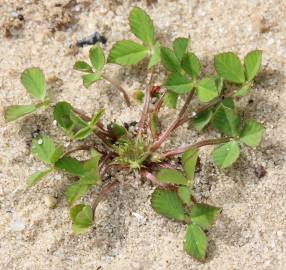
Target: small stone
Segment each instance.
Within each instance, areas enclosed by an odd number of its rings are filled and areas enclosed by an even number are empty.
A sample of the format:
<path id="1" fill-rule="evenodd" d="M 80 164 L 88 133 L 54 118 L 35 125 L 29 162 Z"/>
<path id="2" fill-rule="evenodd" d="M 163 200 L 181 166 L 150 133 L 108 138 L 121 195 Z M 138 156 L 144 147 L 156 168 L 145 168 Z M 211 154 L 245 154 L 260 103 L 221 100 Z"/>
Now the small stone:
<path id="1" fill-rule="evenodd" d="M 46 194 L 43 196 L 43 200 L 45 204 L 48 208 L 55 208 L 55 207 L 57 203 L 57 199 L 51 195 L 50 194 Z"/>
<path id="2" fill-rule="evenodd" d="M 255 167 L 255 172 L 254 170 L 256 177 L 258 177 L 259 179 L 265 176 L 267 172 L 265 168 L 261 165 L 259 165 L 256 169 Z"/>

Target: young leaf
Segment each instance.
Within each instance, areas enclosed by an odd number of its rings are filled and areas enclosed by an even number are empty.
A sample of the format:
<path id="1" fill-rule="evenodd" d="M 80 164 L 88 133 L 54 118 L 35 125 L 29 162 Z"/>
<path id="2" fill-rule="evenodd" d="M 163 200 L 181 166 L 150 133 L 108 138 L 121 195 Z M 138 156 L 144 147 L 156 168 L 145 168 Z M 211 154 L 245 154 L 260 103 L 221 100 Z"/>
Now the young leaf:
<path id="1" fill-rule="evenodd" d="M 75 201 L 79 199 L 84 195 L 86 194 L 89 189 L 90 189 L 91 185 L 86 185 L 78 183 L 74 183 L 76 184 L 71 184 L 67 189 L 65 194 L 69 205 L 72 205 Z"/>
<path id="2" fill-rule="evenodd" d="M 207 236 L 205 234 L 201 228 L 195 224 L 189 224 L 187 228 L 187 229 L 184 242 L 184 248 L 185 252 L 200 261 L 204 260 L 206 256 L 206 252 L 208 244 Z"/>
<path id="3" fill-rule="evenodd" d="M 103 115 L 104 113 L 104 109 L 102 109 L 97 112 L 95 114 L 92 118 L 89 124 L 89 125 L 92 129 L 96 127 L 96 125 Z"/>
<path id="4" fill-rule="evenodd" d="M 175 72 L 180 72 L 181 70 L 180 63 L 174 52 L 170 49 L 165 47 L 161 47 L 161 61 L 163 65 L 168 71 Z"/>
<path id="5" fill-rule="evenodd" d="M 199 131 L 200 131 L 209 123 L 211 119 L 213 114 L 212 111 L 208 110 L 197 114 L 192 120 L 192 122 L 195 128 Z"/>
<path id="6" fill-rule="evenodd" d="M 258 50 L 255 50 L 250 52 L 245 56 L 244 61 L 245 71 L 247 80 L 250 81 L 254 79 L 254 78 L 258 73 L 261 67 L 262 57 L 262 51 Z"/>
<path id="7" fill-rule="evenodd" d="M 151 204 L 152 208 L 159 214 L 171 219 L 182 221 L 185 219 L 184 210 L 183 206 L 179 198 L 175 192 L 167 190 L 157 189 L 152 193 Z"/>
<path id="8" fill-rule="evenodd" d="M 240 117 L 236 114 L 234 110 L 229 108 L 222 104 L 220 104 L 213 115 L 212 119 L 212 123 L 215 128 L 216 128 L 225 135 L 230 136 L 237 136 L 239 133 L 240 121 Z"/>
<path id="9" fill-rule="evenodd" d="M 95 82 L 101 79 L 101 74 L 97 73 L 90 73 L 82 76 L 83 81 L 83 85 L 87 88 L 89 87 Z"/>
<path id="10" fill-rule="evenodd" d="M 55 163 L 55 167 L 76 176 L 80 176 L 84 175 L 85 171 L 81 163 L 76 159 L 68 156 L 65 156 L 59 160 Z"/>
<path id="11" fill-rule="evenodd" d="M 204 78 L 204 79 L 199 81 L 197 85 L 198 93 L 198 97 L 201 102 L 208 102 L 218 96 L 218 93 L 216 84 L 214 79 L 208 78 Z"/>
<path id="12" fill-rule="evenodd" d="M 76 234 L 80 234 L 85 232 L 89 230 L 93 223 L 93 212 L 90 206 L 82 204 L 81 204 L 74 206 L 70 211 L 70 216 L 73 222 L 72 227 L 72 231 Z"/>
<path id="13" fill-rule="evenodd" d="M 56 147 L 55 150 L 52 155 L 50 160 L 53 165 L 55 163 L 63 156 L 64 152 L 64 146 L 62 145 L 60 145 Z"/>
<path id="14" fill-rule="evenodd" d="M 77 115 L 71 110 L 70 113 L 70 118 L 72 122 L 75 126 L 76 128 L 80 129 L 88 126 L 88 122 L 87 122 L 81 118 L 81 117 Z"/>
<path id="15" fill-rule="evenodd" d="M 140 8 L 136 7 L 137 8 L 133 8 L 130 14 L 129 18 L 129 22 L 131 29 L 132 33 L 138 38 L 143 41 L 144 44 L 150 47 L 154 44 L 154 28 L 152 20 L 146 12 Z"/>
<path id="16" fill-rule="evenodd" d="M 46 93 L 46 89 L 45 78 L 43 72 L 38 68 L 27 68 L 21 75 L 21 82 L 29 94 L 36 99 L 40 100 L 44 100 Z"/>
<path id="17" fill-rule="evenodd" d="M 238 143 L 235 141 L 230 141 L 230 142 L 223 144 L 214 149 L 214 151 L 212 153 L 212 157 L 215 164 L 218 168 L 223 169 L 228 167 L 232 165 L 238 158 L 240 154 L 240 149 Z"/>
<path id="18" fill-rule="evenodd" d="M 103 50 L 99 45 L 92 47 L 89 51 L 89 57 L 93 67 L 97 70 L 100 71 L 104 66 L 105 62 L 105 58 Z"/>
<path id="19" fill-rule="evenodd" d="M 203 229 L 208 229 L 213 222 L 214 222 L 221 210 L 220 208 L 214 207 L 206 204 L 198 203 L 191 208 L 190 219 L 192 222 L 199 226 Z"/>
<path id="20" fill-rule="evenodd" d="M 89 64 L 84 61 L 78 61 L 74 64 L 73 68 L 78 71 L 84 72 L 91 73 L 93 72 L 92 68 Z"/>
<path id="21" fill-rule="evenodd" d="M 47 175 L 54 170 L 51 168 L 47 168 L 45 169 L 44 169 L 33 174 L 29 176 L 27 180 L 27 184 L 28 186 L 32 186 L 36 184 L 41 180 Z"/>
<path id="22" fill-rule="evenodd" d="M 148 67 L 149 69 L 160 62 L 161 58 L 161 46 L 159 42 L 155 42 L 157 43 L 152 47 L 151 57 L 149 61 Z"/>
<path id="23" fill-rule="evenodd" d="M 93 131 L 92 130 L 88 125 L 87 127 L 85 127 L 81 129 L 77 132 L 76 133 L 75 135 L 74 133 L 73 139 L 76 140 L 82 140 L 86 138 L 91 135 Z"/>
<path id="24" fill-rule="evenodd" d="M 248 120 L 245 124 L 244 128 L 243 129 L 240 134 L 240 140 L 250 147 L 255 147 L 259 145 L 263 136 L 265 129 L 261 124 L 253 120 Z"/>
<path id="25" fill-rule="evenodd" d="M 186 185 L 187 183 L 187 179 L 178 171 L 174 169 L 161 169 L 157 175 L 157 178 L 160 182 L 167 183 L 175 184 L 180 185 Z"/>
<path id="26" fill-rule="evenodd" d="M 239 58 L 233 53 L 231 52 L 225 52 L 227 53 L 222 53 L 215 56 L 214 61 L 214 65 L 216 70 L 218 74 L 224 78 L 226 80 L 234 83 L 238 83 L 240 84 L 245 82 L 244 70 Z"/>
<path id="27" fill-rule="evenodd" d="M 188 48 L 189 40 L 190 39 L 186 38 L 178 37 L 180 38 L 176 38 L 173 43 L 173 49 L 176 56 L 179 61 L 180 63 L 182 59 Z"/>
<path id="28" fill-rule="evenodd" d="M 195 54 L 191 53 L 187 53 L 183 56 L 181 65 L 184 71 L 190 76 L 194 79 L 195 79 L 199 76 L 201 68 L 201 66 L 200 62 L 198 58 Z"/>
<path id="29" fill-rule="evenodd" d="M 143 46 L 130 40 L 123 40 L 116 43 L 115 43 L 110 51 L 110 53 L 108 57 L 108 63 L 112 63 L 122 65 L 132 65 L 136 64 L 145 58 L 148 52 L 148 50 Z"/>
<path id="30" fill-rule="evenodd" d="M 178 189 L 178 195 L 181 200 L 184 204 L 189 205 L 191 201 L 191 194 L 190 187 L 182 186 L 181 185 Z"/>
<path id="31" fill-rule="evenodd" d="M 191 149 L 186 151 L 185 151 L 183 155 L 182 156 L 182 163 L 186 176 L 187 174 L 188 183 L 191 187 L 194 179 L 195 170 L 198 158 L 199 149 Z"/>
<path id="32" fill-rule="evenodd" d="M 234 96 L 237 97 L 242 97 L 247 95 L 251 90 L 251 83 L 247 83 L 243 85 L 238 91 L 239 92 L 236 92 Z"/>
<path id="33" fill-rule="evenodd" d="M 53 114 L 54 114 L 54 118 L 57 122 L 59 126 L 66 130 L 70 129 L 72 127 L 73 123 L 71 119 L 70 118 L 70 113 L 72 109 L 72 105 L 67 102 L 58 102 L 55 107 Z"/>
<path id="34" fill-rule="evenodd" d="M 165 83 L 165 87 L 169 90 L 170 90 L 178 94 L 183 94 L 191 92 L 193 89 L 193 83 L 186 77 L 178 73 L 171 73 Z"/>
<path id="35" fill-rule="evenodd" d="M 8 122 L 13 121 L 17 119 L 33 112 L 37 110 L 37 106 L 32 104 L 30 105 L 13 105 L 6 108 L 4 112 L 4 117 L 6 122 Z"/>
<path id="36" fill-rule="evenodd" d="M 173 92 L 169 91 L 165 94 L 163 104 L 169 108 L 176 109 L 177 102 L 178 98 L 178 94 L 177 94 Z"/>
<path id="37" fill-rule="evenodd" d="M 44 137 L 39 137 L 33 140 L 32 143 L 32 153 L 36 156 L 42 161 L 48 164 L 52 164 L 52 157 L 56 149 L 52 139 L 51 138 L 47 136 L 42 136 Z"/>

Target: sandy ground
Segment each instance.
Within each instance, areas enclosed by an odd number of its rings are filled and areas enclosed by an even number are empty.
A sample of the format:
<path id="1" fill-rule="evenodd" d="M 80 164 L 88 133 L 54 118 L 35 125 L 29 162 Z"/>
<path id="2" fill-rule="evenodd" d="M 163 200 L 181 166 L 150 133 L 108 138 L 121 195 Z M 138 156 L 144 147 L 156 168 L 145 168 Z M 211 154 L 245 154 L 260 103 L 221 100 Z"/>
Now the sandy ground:
<path id="1" fill-rule="evenodd" d="M 145 269 L 167 269 L 171 270 L 188 269 L 214 270 L 241 269 L 265 269 L 282 270 L 286 268 L 286 169 L 285 162 L 286 140 L 285 95 L 286 45 L 286 2 L 282 0 L 246 0 L 230 1 L 189 0 L 171 1 L 161 0 L 147 7 L 143 1 L 101 1 L 82 0 L 72 1 L 63 14 L 57 4 L 67 4 L 66 0 L 43 1 L 39 0 L 0 0 L 0 23 L 2 32 L 0 47 L 0 106 L 1 110 L 0 127 L 0 269 L 102 269 L 106 270 Z M 203 170 L 197 175 L 195 192 L 198 199 L 222 207 L 222 215 L 208 233 L 210 241 L 207 261 L 203 264 L 195 261 L 184 253 L 182 243 L 185 227 L 165 219 L 152 212 L 149 201 L 152 188 L 147 184 L 141 184 L 137 176 L 124 177 L 129 184 L 123 184 L 98 208 L 96 228 L 82 236 L 72 236 L 64 191 L 71 179 L 61 174 L 52 175 L 35 187 L 28 189 L 25 183 L 27 176 L 43 166 L 30 154 L 30 145 L 33 134 L 37 132 L 49 134 L 58 141 L 66 140 L 52 123 L 52 112 L 48 110 L 12 124 L 5 124 L 2 115 L 3 107 L 12 104 L 23 104 L 31 102 L 19 81 L 21 70 L 31 66 L 39 66 L 45 71 L 50 91 L 57 100 L 66 100 L 89 113 L 100 107 L 106 108 L 105 122 L 117 118 L 123 121 L 137 120 L 138 108 L 127 109 L 113 88 L 102 81 L 88 90 L 83 87 L 79 74 L 71 69 L 76 60 L 87 56 L 88 48 L 76 50 L 69 47 L 75 41 L 96 31 L 104 34 L 108 39 L 106 50 L 117 40 L 130 37 L 127 21 L 129 10 L 136 5 L 144 7 L 154 20 L 159 38 L 168 45 L 177 36 L 191 36 L 193 50 L 202 60 L 205 71 L 211 71 L 212 56 L 218 52 L 232 50 L 242 57 L 250 50 L 257 48 L 264 50 L 263 70 L 254 91 L 238 105 L 245 108 L 244 116 L 257 119 L 266 126 L 266 136 L 261 146 L 254 150 L 244 148 L 240 159 L 233 168 L 221 172 L 214 168 L 209 158 L 211 147 L 204 148 L 201 154 Z M 121 80 L 130 93 L 146 82 L 146 74 L 138 69 L 109 68 L 113 75 Z M 171 140 L 174 146 L 181 142 L 190 143 L 196 138 L 196 132 L 182 127 Z M 50 210 L 43 204 L 42 196 L 47 193 L 58 197 L 57 208 Z M 267 175 L 259 179 L 257 172 L 262 165 L 267 171 Z M 171 119 L 173 112 L 165 110 L 164 118 Z M 89 201 L 97 194 L 95 189 L 85 200 Z M 158 81 L 163 80 L 163 74 L 158 74 Z"/>

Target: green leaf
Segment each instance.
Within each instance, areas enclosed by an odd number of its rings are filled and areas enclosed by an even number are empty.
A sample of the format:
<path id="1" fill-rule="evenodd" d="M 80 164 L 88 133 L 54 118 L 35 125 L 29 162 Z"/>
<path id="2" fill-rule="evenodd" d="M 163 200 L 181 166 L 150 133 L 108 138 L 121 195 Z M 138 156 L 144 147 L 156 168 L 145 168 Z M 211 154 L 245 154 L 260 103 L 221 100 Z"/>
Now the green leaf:
<path id="1" fill-rule="evenodd" d="M 86 226 L 78 224 L 73 223 L 72 226 L 72 232 L 77 235 L 85 233 L 89 231 L 91 227 L 92 226 Z"/>
<path id="2" fill-rule="evenodd" d="M 66 130 L 70 129 L 72 127 L 73 123 L 71 119 L 70 118 L 70 113 L 72 109 L 72 105 L 67 102 L 58 102 L 55 107 L 54 112 L 53 111 L 54 118 L 57 122 L 59 126 Z"/>
<path id="3" fill-rule="evenodd" d="M 97 183 L 102 179 L 100 179 L 99 168 L 99 163 L 101 156 L 100 154 L 96 152 L 96 154 L 93 154 L 92 158 L 85 162 L 83 166 L 84 170 L 84 174 L 81 177 L 79 183 L 93 185 Z"/>
<path id="4" fill-rule="evenodd" d="M 136 90 L 135 92 L 134 90 L 133 96 L 136 101 L 140 104 L 142 104 L 144 100 L 144 96 L 145 96 L 144 92 L 140 90 Z"/>
<path id="5" fill-rule="evenodd" d="M 33 112 L 37 110 L 37 106 L 36 106 L 32 104 L 30 105 L 13 105 L 6 108 L 4 112 L 4 117 L 6 122 L 8 122 L 13 121 L 17 119 Z"/>
<path id="6" fill-rule="evenodd" d="M 165 95 L 164 97 L 163 104 L 169 108 L 176 109 L 177 102 L 178 98 L 178 94 L 174 93 L 175 92 L 168 91 Z"/>
<path id="7" fill-rule="evenodd" d="M 171 219 L 182 221 L 185 219 L 184 210 L 183 206 L 179 198 L 176 193 L 172 191 L 159 189 L 158 188 L 152 193 L 151 204 L 152 208 L 159 214 Z"/>
<path id="8" fill-rule="evenodd" d="M 73 139 L 76 140 L 82 140 L 86 138 L 91 135 L 93 131 L 92 130 L 88 125 L 87 127 L 85 127 L 81 129 L 77 132 L 74 134 Z"/>
<path id="9" fill-rule="evenodd" d="M 223 169 L 228 167 L 232 165 L 238 158 L 240 154 L 240 149 L 238 143 L 235 141 L 230 141 L 230 142 L 223 144 L 214 149 L 214 151 L 212 153 L 212 157 L 215 164 L 218 168 Z"/>
<path id="10" fill-rule="evenodd" d="M 227 107 L 222 104 L 220 104 L 214 113 L 212 119 L 212 123 L 215 128 L 216 128 L 225 135 L 234 137 L 238 135 L 239 134 L 240 122 L 240 117 L 236 114 L 234 110 Z"/>
<path id="11" fill-rule="evenodd" d="M 253 120 L 248 120 L 245 124 L 243 129 L 240 134 L 240 140 L 250 147 L 255 147 L 259 145 L 262 139 L 265 129 L 261 124 Z"/>
<path id="12" fill-rule="evenodd" d="M 92 118 L 89 124 L 89 125 L 92 129 L 96 127 L 96 125 L 103 115 L 104 113 L 104 109 L 102 109 L 97 112 L 95 114 Z"/>
<path id="13" fill-rule="evenodd" d="M 185 151 L 183 155 L 182 156 L 182 163 L 185 173 L 187 176 L 188 181 L 188 185 L 192 187 L 196 166 L 197 163 L 199 150 L 197 149 L 190 149 L 186 151 Z"/>
<path id="14" fill-rule="evenodd" d="M 83 81 L 83 85 L 87 88 L 89 87 L 95 82 L 101 79 L 101 74 L 97 73 L 90 73 L 82 76 Z"/>
<path id="15" fill-rule="evenodd" d="M 46 93 L 46 89 L 45 78 L 43 72 L 38 68 L 27 68 L 21 75 L 21 82 L 29 94 L 36 99 L 40 100 L 44 100 Z"/>
<path id="16" fill-rule="evenodd" d="M 192 122 L 195 128 L 199 131 L 200 131 L 209 123 L 211 119 L 213 114 L 212 111 L 208 110 L 197 114 L 192 120 Z"/>
<path id="17" fill-rule="evenodd" d="M 187 228 L 187 229 L 184 242 L 184 249 L 186 253 L 192 256 L 196 259 L 200 261 L 204 260 L 206 256 L 206 252 L 208 244 L 208 240 L 207 237 L 201 228 L 195 224 L 189 224 Z"/>
<path id="18" fill-rule="evenodd" d="M 73 68 L 78 71 L 84 72 L 91 73 L 93 72 L 92 68 L 89 64 L 84 61 L 78 61 L 74 64 Z"/>
<path id="19" fill-rule="evenodd" d="M 124 126 L 119 125 L 116 123 L 112 123 L 111 126 L 111 130 L 113 135 L 117 138 L 119 138 L 127 134 L 127 132 Z"/>
<path id="20" fill-rule="evenodd" d="M 68 156 L 65 156 L 59 160 L 55 163 L 55 167 L 59 169 L 63 170 L 66 172 L 76 176 L 80 176 L 84 175 L 85 171 L 82 164 L 76 159 Z"/>
<path id="21" fill-rule="evenodd" d="M 183 94 L 191 92 L 193 89 L 193 83 L 186 77 L 178 73 L 171 73 L 165 83 L 165 87 L 169 90 L 174 92 L 178 94 Z"/>
<path id="22" fill-rule="evenodd" d="M 218 93 L 216 83 L 214 79 L 208 78 L 204 78 L 204 79 L 199 81 L 197 85 L 198 93 L 198 97 L 201 102 L 208 102 L 218 96 Z"/>
<path id="23" fill-rule="evenodd" d="M 178 195 L 181 200 L 184 204 L 189 205 L 191 201 L 191 194 L 190 187 L 182 186 L 181 185 L 178 189 Z"/>
<path id="24" fill-rule="evenodd" d="M 95 69 L 99 71 L 102 70 L 105 64 L 105 58 L 103 50 L 100 46 L 97 45 L 93 47 L 89 50 L 89 57 L 92 64 Z"/>
<path id="25" fill-rule="evenodd" d="M 71 184 L 67 189 L 65 194 L 69 205 L 72 205 L 75 201 L 79 199 L 84 195 L 87 193 L 91 186 L 92 185 L 88 185 L 77 183 L 73 184 Z"/>
<path id="26" fill-rule="evenodd" d="M 245 71 L 247 80 L 249 81 L 253 80 L 260 70 L 262 61 L 262 51 L 260 50 L 255 50 L 250 52 L 245 56 L 244 61 Z"/>
<path id="27" fill-rule="evenodd" d="M 62 145 L 60 145 L 56 147 L 54 153 L 52 155 L 50 160 L 53 165 L 55 163 L 63 156 L 64 152 L 64 146 Z"/>
<path id="28" fill-rule="evenodd" d="M 36 184 L 51 172 L 54 170 L 51 168 L 47 168 L 45 169 L 44 169 L 35 173 L 28 177 L 27 181 L 27 185 L 30 186 L 32 186 Z"/>
<path id="29" fill-rule="evenodd" d="M 167 183 L 175 184 L 180 185 L 185 185 L 187 184 L 187 180 L 183 175 L 183 174 L 178 171 L 174 169 L 161 169 L 157 175 L 157 178 L 160 182 Z"/>
<path id="30" fill-rule="evenodd" d="M 75 234 L 79 234 L 84 233 L 90 229 L 90 228 L 93 224 L 93 212 L 91 207 L 87 205 L 81 204 L 74 206 L 70 211 L 70 216 L 73 222 L 72 226 L 72 230 Z"/>
<path id="31" fill-rule="evenodd" d="M 237 97 L 242 97 L 247 95 L 251 90 L 251 85 L 252 84 L 249 83 L 245 84 L 236 92 L 234 96 Z"/>
<path id="32" fill-rule="evenodd" d="M 199 60 L 197 56 L 193 53 L 187 53 L 183 56 L 181 65 L 184 71 L 190 76 L 194 79 L 195 79 L 199 76 L 201 68 L 201 65 Z"/>
<path id="33" fill-rule="evenodd" d="M 223 86 L 223 78 L 219 76 L 216 76 L 215 79 L 216 86 L 218 94 L 220 94 L 222 92 Z"/>
<path id="34" fill-rule="evenodd" d="M 160 62 L 161 58 L 161 46 L 159 42 L 155 42 L 157 43 L 152 47 L 151 57 L 149 61 L 148 67 L 149 69 Z"/>
<path id="35" fill-rule="evenodd" d="M 180 38 L 176 38 L 173 43 L 173 49 L 176 56 L 180 63 L 182 59 L 188 48 L 189 40 L 188 38 L 178 37 Z"/>
<path id="36" fill-rule="evenodd" d="M 212 225 L 222 209 L 205 204 L 201 203 L 197 203 L 191 208 L 190 219 L 192 222 L 199 226 L 203 229 L 207 229 Z"/>
<path id="37" fill-rule="evenodd" d="M 87 122 L 81 118 L 81 117 L 77 115 L 71 110 L 70 113 L 70 118 L 72 122 L 75 126 L 76 128 L 80 129 L 88 126 L 88 122 Z"/>
<path id="38" fill-rule="evenodd" d="M 130 40 L 123 40 L 115 43 L 110 51 L 110 53 L 108 57 L 108 62 L 111 63 L 122 65 L 132 65 L 136 64 L 145 58 L 148 52 L 148 50 L 143 46 Z"/>
<path id="39" fill-rule="evenodd" d="M 140 8 L 136 7 L 132 9 L 132 10 L 129 17 L 129 22 L 132 33 L 138 38 L 146 45 L 150 47 L 154 44 L 154 28 L 153 23 L 151 19 L 147 13 L 143 10 Z"/>
<path id="40" fill-rule="evenodd" d="M 165 47 L 161 47 L 161 61 L 163 65 L 168 71 L 175 72 L 180 72 L 181 70 L 180 63 L 174 52 L 170 49 Z"/>
<path id="41" fill-rule="evenodd" d="M 48 164 L 52 164 L 52 159 L 53 155 L 55 152 L 56 148 L 53 141 L 50 137 L 46 136 L 42 136 L 44 137 L 39 137 L 35 139 L 33 139 L 32 144 L 32 153 L 38 158 L 42 161 Z"/>
<path id="42" fill-rule="evenodd" d="M 225 98 L 227 99 L 223 99 L 221 102 L 222 105 L 230 109 L 234 109 L 233 110 L 235 109 L 235 104 L 232 98 Z"/>
<path id="43" fill-rule="evenodd" d="M 225 52 L 227 53 L 222 53 L 215 56 L 214 61 L 214 65 L 216 70 L 218 74 L 224 78 L 226 80 L 235 83 L 244 83 L 245 79 L 243 66 L 242 65 L 239 58 L 233 53 L 231 52 Z"/>

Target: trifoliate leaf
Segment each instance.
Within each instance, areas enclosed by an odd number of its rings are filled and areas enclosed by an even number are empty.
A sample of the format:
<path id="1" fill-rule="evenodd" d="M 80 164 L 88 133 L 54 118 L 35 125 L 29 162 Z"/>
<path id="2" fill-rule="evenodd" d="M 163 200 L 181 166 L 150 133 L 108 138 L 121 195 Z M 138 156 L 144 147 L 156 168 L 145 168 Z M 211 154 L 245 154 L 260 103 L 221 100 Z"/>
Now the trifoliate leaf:
<path id="1" fill-rule="evenodd" d="M 71 119 L 70 118 L 70 113 L 72 109 L 72 105 L 67 102 L 58 102 L 55 107 L 54 110 L 53 115 L 54 113 L 54 118 L 57 122 L 59 126 L 66 130 L 70 129 L 72 127 L 73 123 Z"/>
<path id="2" fill-rule="evenodd" d="M 95 82 L 101 79 L 101 74 L 99 73 L 90 73 L 82 76 L 83 81 L 83 85 L 87 88 L 89 87 Z"/>
<path id="3" fill-rule="evenodd" d="M 184 186 L 180 186 L 178 189 L 178 195 L 182 202 L 187 205 L 190 204 L 191 200 L 191 191 L 190 187 Z"/>
<path id="4" fill-rule="evenodd" d="M 39 137 L 35 139 L 33 139 L 32 144 L 32 153 L 38 158 L 42 161 L 48 164 L 52 164 L 52 159 L 53 155 L 55 152 L 56 148 L 53 141 L 50 137 L 46 136 L 42 136 L 44 137 Z"/>
<path id="5" fill-rule="evenodd" d="M 185 219 L 184 210 L 183 206 L 178 196 L 175 192 L 167 190 L 157 189 L 152 193 L 151 204 L 152 208 L 159 214 L 171 219 L 182 221 Z"/>
<path id="6" fill-rule="evenodd" d="M 259 145 L 262 139 L 265 129 L 261 124 L 253 120 L 248 120 L 245 124 L 243 129 L 240 134 L 240 140 L 250 147 L 255 147 Z"/>
<path id="7" fill-rule="evenodd" d="M 218 74 L 224 78 L 226 80 L 235 83 L 244 83 L 245 81 L 244 70 L 239 58 L 233 53 L 231 52 L 225 52 L 227 53 L 222 53 L 215 56 L 214 61 L 214 65 L 216 70 Z"/>
<path id="8" fill-rule="evenodd" d="M 192 187 L 196 166 L 197 163 L 199 150 L 197 149 L 190 149 L 186 151 L 185 151 L 183 155 L 182 156 L 182 163 L 186 176 L 187 174 L 188 184 L 191 188 Z"/>
<path id="9" fill-rule="evenodd" d="M 218 93 L 216 84 L 214 79 L 209 78 L 205 78 L 201 80 L 200 80 L 197 85 L 198 93 L 198 97 L 201 102 L 208 102 L 218 96 Z"/>
<path id="10" fill-rule="evenodd" d="M 230 141 L 230 142 L 223 144 L 214 149 L 213 153 L 212 151 L 212 156 L 214 163 L 218 168 L 223 169 L 228 167 L 232 165 L 238 158 L 240 154 L 240 149 L 238 143 L 235 141 Z"/>
<path id="11" fill-rule="evenodd" d="M 89 50 L 89 57 L 93 67 L 97 70 L 100 71 L 104 67 L 105 63 L 105 58 L 103 50 L 100 46 L 97 45 L 93 47 Z"/>
<path id="12" fill-rule="evenodd" d="M 29 94 L 34 98 L 40 100 L 44 100 L 46 93 L 46 87 L 45 78 L 43 72 L 38 68 L 27 68 L 21 75 L 21 82 Z"/>
<path id="13" fill-rule="evenodd" d="M 170 49 L 165 47 L 161 47 L 161 61 L 163 65 L 168 71 L 175 72 L 180 72 L 181 69 L 180 64 L 180 63 L 174 52 Z"/>
<path id="14" fill-rule="evenodd" d="M 82 164 L 77 159 L 67 156 L 65 156 L 59 160 L 55 163 L 55 167 L 59 169 L 63 170 L 66 172 L 76 176 L 80 176 L 84 175 L 85 171 Z"/>
<path id="15" fill-rule="evenodd" d="M 200 203 L 196 203 L 198 204 L 193 205 L 191 209 L 190 218 L 191 221 L 202 228 L 203 229 L 208 229 L 214 222 L 221 210 L 220 208 L 214 207 L 206 204 Z"/>
<path id="16" fill-rule="evenodd" d="M 213 114 L 212 111 L 208 110 L 197 114 L 192 120 L 192 122 L 195 128 L 199 131 L 200 131 L 209 123 L 211 119 Z"/>
<path id="17" fill-rule="evenodd" d="M 185 76 L 178 73 L 171 73 L 165 83 L 165 87 L 169 90 L 174 92 L 178 94 L 183 94 L 191 92 L 193 89 L 193 83 L 186 77 Z"/>
<path id="18" fill-rule="evenodd" d="M 180 63 L 182 59 L 188 48 L 189 40 L 188 38 L 178 37 L 180 38 L 176 38 L 173 43 L 173 49 L 176 56 Z"/>
<path id="19" fill-rule="evenodd" d="M 191 53 L 187 53 L 183 56 L 181 65 L 184 71 L 190 76 L 194 79 L 198 78 L 199 74 L 200 74 L 201 66 L 200 62 L 198 58 L 195 54 Z"/>
<path id="20" fill-rule="evenodd" d="M 230 136 L 236 136 L 239 134 L 240 122 L 240 117 L 236 114 L 234 110 L 227 107 L 222 104 L 220 104 L 214 113 L 212 119 L 212 123 L 215 128 L 216 128 L 225 135 Z"/>
<path id="21" fill-rule="evenodd" d="M 175 184 L 180 185 L 185 185 L 187 184 L 187 180 L 183 175 L 183 174 L 178 171 L 174 169 L 162 169 L 158 172 L 157 177 L 157 178 L 160 182 L 167 183 Z"/>
<path id="22" fill-rule="evenodd" d="M 152 47 L 151 56 L 149 61 L 148 68 L 150 68 L 159 63 L 161 59 L 161 46 L 159 42 L 155 42 L 157 43 Z"/>
<path id="23" fill-rule="evenodd" d="M 143 41 L 144 44 L 150 47 L 154 44 L 154 28 L 152 20 L 146 12 L 140 8 L 136 7 L 137 8 L 133 8 L 130 14 L 129 18 L 129 22 L 132 33 L 138 38 Z"/>
<path id="24" fill-rule="evenodd" d="M 6 122 L 8 122 L 13 121 L 26 115 L 36 111 L 37 110 L 37 106 L 32 104 L 30 105 L 13 105 L 6 108 L 4 112 L 4 117 Z"/>
<path id="25" fill-rule="evenodd" d="M 208 240 L 207 237 L 201 228 L 195 224 L 189 224 L 187 228 L 187 229 L 184 242 L 184 249 L 186 253 L 192 256 L 196 259 L 200 261 L 204 260 L 206 256 L 206 252 L 208 244 Z"/>
<path id="26" fill-rule="evenodd" d="M 32 186 L 36 184 L 51 172 L 54 170 L 51 168 L 47 168 L 45 169 L 44 169 L 35 173 L 28 177 L 27 181 L 27 185 L 30 186 Z"/>
<path id="27" fill-rule="evenodd" d="M 249 81 L 253 80 L 260 70 L 262 61 L 262 51 L 258 50 L 255 50 L 250 52 L 245 56 L 244 61 L 245 71 L 247 80 Z"/>
<path id="28" fill-rule="evenodd" d="M 178 94 L 177 94 L 173 92 L 169 91 L 165 94 L 164 98 L 163 103 L 166 107 L 174 109 L 176 109 L 177 102 L 178 98 Z"/>
<path id="29" fill-rule="evenodd" d="M 84 72 L 91 73 L 93 72 L 92 68 L 89 64 L 84 61 L 78 61 L 74 64 L 73 68 L 78 71 Z"/>
<path id="30" fill-rule="evenodd" d="M 67 189 L 65 194 L 66 194 L 67 201 L 69 205 L 72 205 L 75 201 L 79 199 L 84 195 L 86 194 L 89 189 L 90 189 L 91 185 L 88 185 L 77 183 L 73 184 L 71 184 Z"/>
<path id="31" fill-rule="evenodd" d="M 148 52 L 148 49 L 147 49 L 143 46 L 130 40 L 123 40 L 115 43 L 110 51 L 110 53 L 108 57 L 108 62 L 111 63 L 122 65 L 132 65 L 136 64 L 145 58 Z"/>

